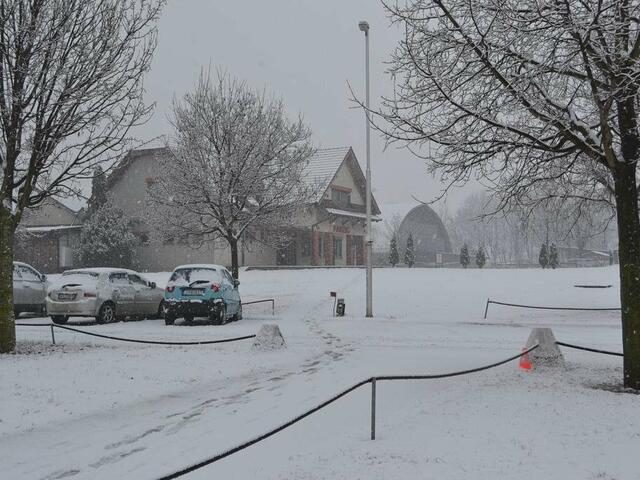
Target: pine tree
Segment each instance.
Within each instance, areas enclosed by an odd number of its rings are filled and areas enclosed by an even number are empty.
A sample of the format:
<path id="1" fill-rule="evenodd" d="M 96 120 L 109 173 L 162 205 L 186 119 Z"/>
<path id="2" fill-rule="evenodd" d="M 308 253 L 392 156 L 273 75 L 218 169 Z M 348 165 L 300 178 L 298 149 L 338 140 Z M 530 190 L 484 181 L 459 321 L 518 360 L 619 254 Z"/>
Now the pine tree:
<path id="1" fill-rule="evenodd" d="M 107 202 L 107 196 L 106 175 L 100 166 L 97 166 L 94 171 L 92 182 L 92 189 L 91 196 L 88 201 L 87 210 L 87 218 L 94 214 L 97 210 Z"/>
<path id="2" fill-rule="evenodd" d="M 395 234 L 394 234 L 391 239 L 390 244 L 389 262 L 394 268 L 399 262 L 399 254 L 397 246 L 397 239 Z"/>
<path id="3" fill-rule="evenodd" d="M 549 266 L 549 257 L 548 248 L 546 243 L 543 243 L 540 250 L 539 257 L 539 262 L 541 266 L 543 269 Z"/>
<path id="4" fill-rule="evenodd" d="M 468 247 L 466 243 L 462 246 L 460 253 L 460 264 L 466 269 L 470 262 L 470 257 Z"/>
<path id="5" fill-rule="evenodd" d="M 556 245 L 552 243 L 549 250 L 549 266 L 553 269 L 557 268 L 559 265 L 559 260 L 558 253 Z"/>
<path id="6" fill-rule="evenodd" d="M 135 267 L 134 251 L 138 241 L 136 237 L 131 231 L 130 222 L 122 210 L 115 207 L 108 202 L 98 208 L 84 223 L 80 235 L 80 240 L 76 250 L 76 257 L 81 265 L 91 267 L 110 267 L 131 268 Z"/>
<path id="7" fill-rule="evenodd" d="M 483 268 L 486 263 L 486 255 L 484 251 L 483 247 L 480 247 L 477 252 L 475 261 L 478 268 Z"/>
<path id="8" fill-rule="evenodd" d="M 413 238 L 410 232 L 407 240 L 405 254 L 404 258 L 404 262 L 410 269 L 414 264 L 415 260 L 414 243 Z"/>

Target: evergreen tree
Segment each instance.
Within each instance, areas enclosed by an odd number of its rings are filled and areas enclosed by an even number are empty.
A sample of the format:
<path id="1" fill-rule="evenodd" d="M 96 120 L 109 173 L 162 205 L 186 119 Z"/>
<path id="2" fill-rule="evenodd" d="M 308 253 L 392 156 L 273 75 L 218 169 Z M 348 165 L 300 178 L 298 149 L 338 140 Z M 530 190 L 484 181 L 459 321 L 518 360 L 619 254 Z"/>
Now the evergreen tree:
<path id="1" fill-rule="evenodd" d="M 399 254 L 397 246 L 397 239 L 395 234 L 394 234 L 391 239 L 390 244 L 389 263 L 393 266 L 391 267 L 395 267 L 395 265 L 399 263 Z"/>
<path id="2" fill-rule="evenodd" d="M 414 243 L 413 238 L 410 232 L 407 240 L 405 254 L 404 258 L 404 262 L 410 269 L 414 264 L 415 260 Z"/>
<path id="3" fill-rule="evenodd" d="M 553 269 L 557 268 L 559 266 L 559 262 L 558 253 L 556 245 L 552 243 L 549 249 L 549 266 Z"/>
<path id="4" fill-rule="evenodd" d="M 115 207 L 108 202 L 98 208 L 84 223 L 80 235 L 80 240 L 76 250 L 77 259 L 81 265 L 91 267 L 111 267 L 134 268 L 134 250 L 138 243 L 136 236 L 132 233 L 129 220 L 122 210 Z"/>
<path id="5" fill-rule="evenodd" d="M 539 262 L 541 266 L 543 269 L 549 266 L 549 257 L 548 248 L 546 243 L 543 243 L 540 250 L 539 257 Z"/>
<path id="6" fill-rule="evenodd" d="M 460 253 L 460 264 L 466 269 L 470 262 L 470 257 L 468 247 L 466 243 L 462 246 Z"/>
<path id="7" fill-rule="evenodd" d="M 477 252 L 475 261 L 478 268 L 483 268 L 486 263 L 486 255 L 484 250 L 483 247 L 480 247 Z"/>
<path id="8" fill-rule="evenodd" d="M 87 218 L 94 214 L 97 210 L 107 202 L 107 196 L 106 175 L 100 166 L 97 166 L 94 171 L 92 182 L 92 189 L 91 196 L 88 201 L 87 210 Z"/>

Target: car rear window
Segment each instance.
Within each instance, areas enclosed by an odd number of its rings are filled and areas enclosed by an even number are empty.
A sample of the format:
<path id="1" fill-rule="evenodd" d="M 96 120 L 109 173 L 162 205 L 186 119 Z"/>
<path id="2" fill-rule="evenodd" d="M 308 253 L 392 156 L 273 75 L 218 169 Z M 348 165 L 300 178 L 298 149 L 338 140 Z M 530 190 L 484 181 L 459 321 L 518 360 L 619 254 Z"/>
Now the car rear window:
<path id="1" fill-rule="evenodd" d="M 182 268 L 174 271 L 169 281 L 175 284 L 184 285 L 189 285 L 199 281 L 206 282 L 220 282 L 220 277 L 219 272 L 214 269 L 204 268 Z"/>
<path id="2" fill-rule="evenodd" d="M 64 272 L 55 284 L 66 285 L 72 284 L 83 285 L 94 285 L 97 283 L 99 274 L 95 272 Z"/>

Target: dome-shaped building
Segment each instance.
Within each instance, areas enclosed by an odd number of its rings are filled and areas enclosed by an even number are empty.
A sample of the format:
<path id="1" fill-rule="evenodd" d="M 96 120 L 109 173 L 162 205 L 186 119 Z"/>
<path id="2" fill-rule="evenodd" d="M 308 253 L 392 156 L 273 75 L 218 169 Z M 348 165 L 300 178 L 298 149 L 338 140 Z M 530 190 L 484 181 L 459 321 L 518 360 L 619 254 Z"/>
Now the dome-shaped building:
<path id="1" fill-rule="evenodd" d="M 408 236 L 411 232 L 414 241 L 415 263 L 416 266 L 424 266 L 435 263 L 437 253 L 451 253 L 451 244 L 449 236 L 443 223 L 437 213 L 425 203 L 412 209 L 404 218 L 399 228 L 398 239 L 399 252 L 404 252 Z M 401 260 L 404 253 L 400 253 Z"/>

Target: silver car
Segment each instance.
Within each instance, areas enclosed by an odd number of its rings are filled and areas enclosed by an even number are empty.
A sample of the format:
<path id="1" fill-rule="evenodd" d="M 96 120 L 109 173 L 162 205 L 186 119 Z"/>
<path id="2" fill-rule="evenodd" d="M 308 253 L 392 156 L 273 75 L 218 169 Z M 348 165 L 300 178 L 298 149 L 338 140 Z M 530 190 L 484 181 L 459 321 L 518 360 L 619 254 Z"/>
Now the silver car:
<path id="1" fill-rule="evenodd" d="M 46 282 L 46 276 L 42 274 L 26 263 L 18 262 L 13 262 L 13 292 L 14 312 L 16 317 L 23 312 L 45 313 Z"/>
<path id="2" fill-rule="evenodd" d="M 48 289 L 46 301 L 47 311 L 54 323 L 65 324 L 70 316 L 87 317 L 95 317 L 97 323 L 107 323 L 127 317 L 161 318 L 163 311 L 163 290 L 158 288 L 155 283 L 147 280 L 139 273 L 131 270 L 111 268 L 85 268 L 65 271 Z"/>

